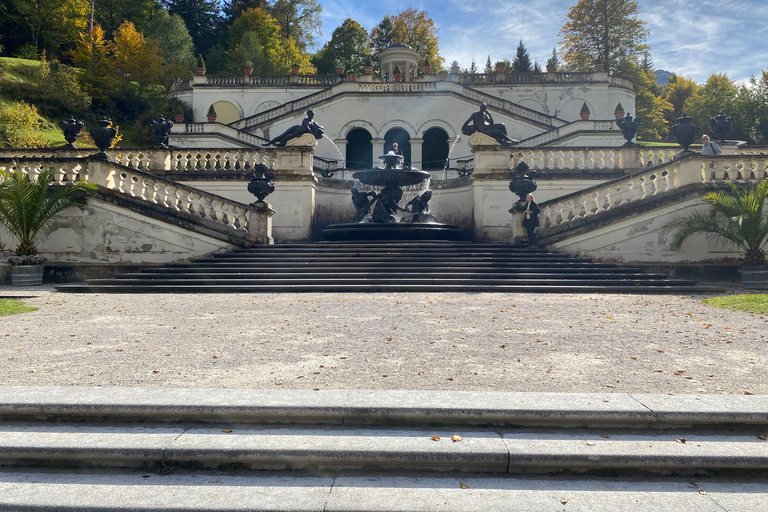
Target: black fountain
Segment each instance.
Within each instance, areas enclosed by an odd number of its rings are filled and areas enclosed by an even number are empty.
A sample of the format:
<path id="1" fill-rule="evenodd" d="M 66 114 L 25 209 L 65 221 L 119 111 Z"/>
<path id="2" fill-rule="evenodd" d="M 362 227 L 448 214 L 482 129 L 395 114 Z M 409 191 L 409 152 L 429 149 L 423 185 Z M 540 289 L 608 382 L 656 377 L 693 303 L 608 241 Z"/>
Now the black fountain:
<path id="1" fill-rule="evenodd" d="M 438 223 L 429 211 L 429 201 L 432 196 L 432 191 L 427 189 L 413 197 L 404 207 L 399 205 L 404 195 L 404 187 L 415 187 L 427 183 L 431 176 L 429 172 L 413 169 L 402 169 L 402 155 L 387 154 L 380 157 L 387 168 L 365 170 L 354 173 L 353 177 L 362 184 L 375 188 L 370 191 L 362 191 L 357 188 L 352 188 L 352 201 L 357 211 L 351 223 L 330 225 L 322 231 L 324 239 L 330 241 L 387 240 L 429 240 L 462 241 L 466 239 L 466 233 L 457 226 Z"/>

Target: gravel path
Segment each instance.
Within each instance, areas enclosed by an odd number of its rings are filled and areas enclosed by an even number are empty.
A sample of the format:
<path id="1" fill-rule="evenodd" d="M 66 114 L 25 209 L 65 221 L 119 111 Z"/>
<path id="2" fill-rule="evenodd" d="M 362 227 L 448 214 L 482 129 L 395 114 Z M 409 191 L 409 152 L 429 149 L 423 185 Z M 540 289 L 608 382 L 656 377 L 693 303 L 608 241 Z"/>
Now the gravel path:
<path id="1" fill-rule="evenodd" d="M 768 394 L 768 317 L 715 309 L 700 304 L 700 297 L 644 295 L 601 295 L 416 293 L 356 294 L 210 294 L 190 295 L 58 294 L 49 287 L 26 291 L 0 286 L 0 298 L 23 294 L 25 302 L 40 309 L 33 313 L 0 317 L 0 373 L 3 385 L 114 386 L 311 389 L 397 389 L 580 392 Z"/>

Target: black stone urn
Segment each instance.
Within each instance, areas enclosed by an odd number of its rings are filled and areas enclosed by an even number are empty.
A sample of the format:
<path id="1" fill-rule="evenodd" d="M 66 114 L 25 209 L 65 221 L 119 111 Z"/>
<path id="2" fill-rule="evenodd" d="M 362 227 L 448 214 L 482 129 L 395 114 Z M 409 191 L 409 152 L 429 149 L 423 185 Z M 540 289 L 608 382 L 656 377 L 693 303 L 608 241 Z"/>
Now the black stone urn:
<path id="1" fill-rule="evenodd" d="M 77 149 L 74 143 L 80 135 L 80 133 L 84 126 L 84 122 L 75 120 L 71 115 L 68 119 L 60 122 L 59 126 L 62 130 L 64 137 L 68 144 L 61 149 L 73 150 Z"/>
<path id="2" fill-rule="evenodd" d="M 99 150 L 98 156 L 107 157 L 106 151 L 112 144 L 117 134 L 117 129 L 111 127 L 111 121 L 103 117 L 101 120 L 97 121 L 97 126 L 90 130 L 90 134 Z"/>
<path id="3" fill-rule="evenodd" d="M 163 149 L 167 149 L 168 139 L 169 134 L 174 124 L 173 122 L 161 116 L 154 120 L 149 120 L 148 123 L 153 131 L 156 140 L 159 148 Z"/>
<path id="4" fill-rule="evenodd" d="M 734 122 L 734 118 L 732 116 L 726 117 L 724 113 L 720 112 L 718 116 L 710 118 L 709 123 L 713 133 L 713 138 L 717 139 L 721 143 L 725 143 L 726 139 L 729 134 Z"/>
<path id="5" fill-rule="evenodd" d="M 670 131 L 676 139 L 678 144 L 684 148 L 684 152 L 690 152 L 689 147 L 694 143 L 699 127 L 691 122 L 693 119 L 685 113 L 683 113 L 682 117 L 678 118 L 678 124 L 672 127 Z"/>
<path id="6" fill-rule="evenodd" d="M 265 204 L 264 198 L 265 198 L 274 191 L 275 187 L 274 183 L 270 180 L 274 179 L 275 173 L 269 170 L 267 166 L 263 164 L 258 164 L 254 166 L 254 172 L 249 174 L 250 182 L 248 185 L 248 191 L 255 196 L 256 196 L 257 200 L 254 205 L 258 204 L 262 205 Z"/>
<path id="7" fill-rule="evenodd" d="M 641 123 L 640 119 L 636 118 L 633 118 L 628 111 L 625 117 L 616 119 L 616 122 L 622 134 L 626 141 L 622 147 L 634 147 L 637 145 L 632 142 L 636 135 L 638 128 Z"/>
<path id="8" fill-rule="evenodd" d="M 537 171 L 529 171 L 529 166 L 524 162 L 520 162 L 513 171 L 510 171 L 509 175 L 512 180 L 509 184 L 510 191 L 519 196 L 518 202 L 525 202 L 526 196 L 537 189 L 537 184 L 534 180 Z"/>

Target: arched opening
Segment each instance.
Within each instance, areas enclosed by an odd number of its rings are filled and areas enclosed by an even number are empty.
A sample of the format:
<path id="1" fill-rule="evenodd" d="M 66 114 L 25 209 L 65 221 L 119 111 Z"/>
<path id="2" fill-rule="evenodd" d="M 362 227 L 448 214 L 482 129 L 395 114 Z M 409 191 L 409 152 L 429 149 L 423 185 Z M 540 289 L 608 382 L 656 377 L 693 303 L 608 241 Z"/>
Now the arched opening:
<path id="1" fill-rule="evenodd" d="M 385 153 L 389 152 L 392 148 L 393 143 L 397 143 L 399 147 L 403 152 L 404 162 L 403 160 L 404 166 L 411 166 L 411 157 L 410 136 L 406 130 L 399 128 L 393 128 L 386 133 L 385 138 L 384 151 Z"/>
<path id="2" fill-rule="evenodd" d="M 217 115 L 217 122 L 224 124 L 232 123 L 240 119 L 240 113 L 238 107 L 227 101 L 216 101 L 213 105 Z"/>
<path id="3" fill-rule="evenodd" d="M 347 142 L 346 147 L 346 165 L 347 169 L 352 169 L 356 170 L 365 169 L 371 169 L 373 166 L 373 158 L 372 135 L 366 130 L 361 128 L 357 128 L 350 131 L 346 138 Z"/>
<path id="4" fill-rule="evenodd" d="M 423 134 L 422 157 L 422 169 L 428 170 L 443 169 L 449 153 L 448 135 L 442 128 L 430 128 Z"/>

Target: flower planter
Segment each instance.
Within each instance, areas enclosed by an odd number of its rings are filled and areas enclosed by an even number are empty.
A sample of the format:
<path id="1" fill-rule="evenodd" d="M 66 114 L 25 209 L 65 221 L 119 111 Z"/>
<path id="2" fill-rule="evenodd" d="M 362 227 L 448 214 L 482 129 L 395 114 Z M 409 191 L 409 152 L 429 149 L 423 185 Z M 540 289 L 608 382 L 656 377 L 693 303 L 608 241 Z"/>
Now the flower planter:
<path id="1" fill-rule="evenodd" d="M 604 72 L 604 64 L 598 63 L 596 64 L 595 64 L 594 68 L 596 72 Z"/>
<path id="2" fill-rule="evenodd" d="M 336 67 L 336 71 L 337 75 L 343 75 L 344 73 L 344 67 Z"/>
<path id="3" fill-rule="evenodd" d="M 768 267 L 743 267 L 740 271 L 742 278 L 742 285 L 744 289 L 768 290 Z"/>
<path id="4" fill-rule="evenodd" d="M 547 64 L 546 67 L 547 72 L 555 72 L 555 65 L 553 64 Z"/>
<path id="5" fill-rule="evenodd" d="M 199 76 L 204 76 L 206 73 L 206 68 L 202 67 L 198 67 L 196 70 L 196 75 Z"/>
<path id="6" fill-rule="evenodd" d="M 614 114 L 615 118 L 618 119 L 623 118 L 625 113 L 623 112 L 625 111 L 615 111 Z"/>
<path id="7" fill-rule="evenodd" d="M 581 120 L 589 120 L 590 114 L 589 112 L 581 112 L 580 114 Z"/>
<path id="8" fill-rule="evenodd" d="M 44 264 L 40 264 L 38 265 L 11 265 L 11 277 L 13 286 L 37 286 L 42 284 Z"/>
<path id="9" fill-rule="evenodd" d="M 431 70 L 432 70 L 431 66 L 423 66 L 422 70 L 425 75 L 431 74 Z"/>
<path id="10" fill-rule="evenodd" d="M 393 73 L 393 78 L 395 82 L 400 82 L 402 78 L 402 74 L 398 73 Z"/>
<path id="11" fill-rule="evenodd" d="M 244 75 L 250 76 L 251 75 L 253 71 L 253 67 L 244 66 L 246 67 L 243 68 Z"/>
<path id="12" fill-rule="evenodd" d="M 460 67 L 458 66 L 452 66 L 451 69 L 451 74 L 458 74 L 460 71 Z"/>
<path id="13" fill-rule="evenodd" d="M 300 66 L 292 66 L 291 70 L 293 75 L 298 75 L 300 71 Z"/>
<path id="14" fill-rule="evenodd" d="M 438 79 L 441 81 L 446 81 L 447 79 L 447 74 L 443 72 L 439 73 L 438 74 Z"/>
<path id="15" fill-rule="evenodd" d="M 207 114 L 207 121 L 213 123 L 211 122 L 216 122 L 217 115 L 215 114 Z"/>
<path id="16" fill-rule="evenodd" d="M 357 74 L 353 73 L 349 73 L 347 76 L 348 83 L 349 82 L 356 82 L 357 80 Z"/>
<path id="17" fill-rule="evenodd" d="M 174 114 L 174 122 L 177 123 L 183 123 L 185 118 L 184 114 Z"/>
<path id="18" fill-rule="evenodd" d="M 365 74 L 368 75 L 372 75 L 373 71 L 373 67 L 371 66 L 366 66 L 364 69 Z"/>

